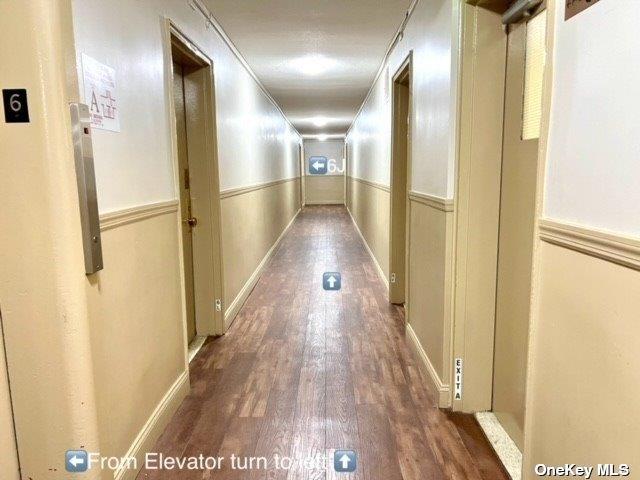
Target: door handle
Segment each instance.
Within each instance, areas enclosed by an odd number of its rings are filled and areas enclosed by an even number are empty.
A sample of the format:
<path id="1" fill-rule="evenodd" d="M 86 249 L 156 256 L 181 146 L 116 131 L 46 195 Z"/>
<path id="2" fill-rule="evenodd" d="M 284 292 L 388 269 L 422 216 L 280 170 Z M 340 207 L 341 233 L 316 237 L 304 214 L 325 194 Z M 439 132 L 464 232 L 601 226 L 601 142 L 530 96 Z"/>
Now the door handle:
<path id="1" fill-rule="evenodd" d="M 183 220 L 183 222 L 188 224 L 190 227 L 194 227 L 196 226 L 198 222 L 197 218 L 193 217 L 190 217 L 190 218 Z"/>

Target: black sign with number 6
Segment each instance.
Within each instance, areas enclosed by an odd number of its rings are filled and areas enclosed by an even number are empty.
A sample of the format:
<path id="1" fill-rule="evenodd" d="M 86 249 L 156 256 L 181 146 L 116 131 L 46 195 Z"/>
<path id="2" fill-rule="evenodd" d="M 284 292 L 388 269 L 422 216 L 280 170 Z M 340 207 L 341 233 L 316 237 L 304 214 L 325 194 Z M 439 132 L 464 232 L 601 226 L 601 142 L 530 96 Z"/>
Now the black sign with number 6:
<path id="1" fill-rule="evenodd" d="M 26 89 L 2 89 L 5 117 L 6 123 L 26 123 L 30 122 L 27 99 L 27 93 Z"/>

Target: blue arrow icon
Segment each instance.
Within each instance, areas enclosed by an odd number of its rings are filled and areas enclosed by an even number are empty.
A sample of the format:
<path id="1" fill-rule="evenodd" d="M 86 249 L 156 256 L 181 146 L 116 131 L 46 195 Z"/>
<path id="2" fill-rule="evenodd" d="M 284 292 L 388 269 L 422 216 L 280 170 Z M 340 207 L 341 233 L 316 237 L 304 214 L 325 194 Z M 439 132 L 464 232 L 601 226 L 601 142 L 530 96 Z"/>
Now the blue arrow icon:
<path id="1" fill-rule="evenodd" d="M 69 472 L 75 473 L 80 472 L 85 472 L 88 468 L 88 456 L 86 450 L 68 450 L 65 454 L 65 467 L 68 473 Z"/>
<path id="2" fill-rule="evenodd" d="M 323 175 L 327 173 L 328 166 L 328 162 L 326 157 L 322 156 L 313 156 L 309 158 L 309 173 L 312 175 Z"/>
<path id="3" fill-rule="evenodd" d="M 324 290 L 341 290 L 341 274 L 337 272 L 325 272 L 323 275 L 323 286 Z"/>
<path id="4" fill-rule="evenodd" d="M 351 450 L 336 450 L 334 454 L 334 470 L 337 472 L 355 472 L 357 465 L 357 456 L 355 451 Z"/>

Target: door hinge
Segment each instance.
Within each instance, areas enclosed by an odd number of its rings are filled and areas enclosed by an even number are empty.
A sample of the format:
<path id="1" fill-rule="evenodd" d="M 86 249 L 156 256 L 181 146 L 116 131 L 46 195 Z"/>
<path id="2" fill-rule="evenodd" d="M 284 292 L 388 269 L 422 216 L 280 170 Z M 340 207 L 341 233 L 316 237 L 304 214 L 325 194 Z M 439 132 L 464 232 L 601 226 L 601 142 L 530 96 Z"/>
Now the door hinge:
<path id="1" fill-rule="evenodd" d="M 395 273 L 391 273 L 390 276 L 390 282 L 394 284 L 396 283 L 396 275 Z"/>
<path id="2" fill-rule="evenodd" d="M 215 308 L 218 312 L 222 311 L 222 303 L 221 299 L 216 299 L 215 302 Z"/>

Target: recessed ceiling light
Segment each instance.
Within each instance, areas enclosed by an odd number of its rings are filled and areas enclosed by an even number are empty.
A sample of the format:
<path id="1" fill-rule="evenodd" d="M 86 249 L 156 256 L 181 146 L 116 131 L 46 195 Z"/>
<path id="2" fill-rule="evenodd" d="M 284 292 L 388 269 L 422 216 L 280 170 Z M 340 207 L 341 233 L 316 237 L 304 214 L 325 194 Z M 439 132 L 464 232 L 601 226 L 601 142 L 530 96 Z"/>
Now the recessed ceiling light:
<path id="1" fill-rule="evenodd" d="M 311 119 L 312 123 L 317 127 L 323 127 L 327 125 L 328 121 L 327 117 L 317 116 Z"/>
<path id="2" fill-rule="evenodd" d="M 319 134 L 317 137 L 318 141 L 326 141 L 328 137 L 326 134 Z"/>
<path id="3" fill-rule="evenodd" d="M 290 65 L 295 69 L 306 75 L 313 76 L 318 75 L 332 68 L 337 63 L 336 60 L 329 58 L 323 55 L 315 54 L 310 54 L 305 56 L 296 58 L 290 61 Z"/>

